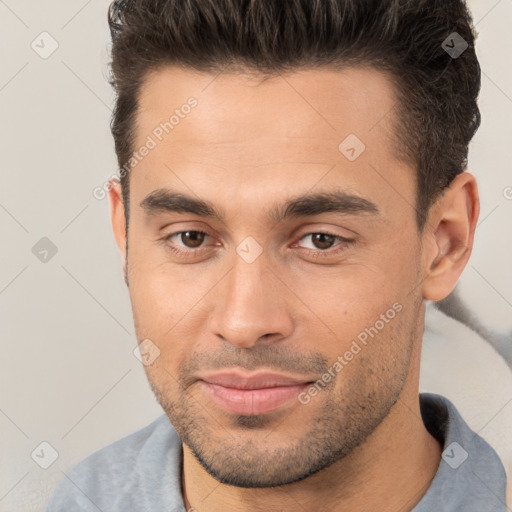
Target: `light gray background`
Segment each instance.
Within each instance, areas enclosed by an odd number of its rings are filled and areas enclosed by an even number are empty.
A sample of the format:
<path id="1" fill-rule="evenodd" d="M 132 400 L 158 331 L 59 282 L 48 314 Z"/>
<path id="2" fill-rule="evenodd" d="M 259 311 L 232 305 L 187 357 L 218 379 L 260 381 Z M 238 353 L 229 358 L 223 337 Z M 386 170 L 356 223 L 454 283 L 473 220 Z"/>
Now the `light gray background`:
<path id="1" fill-rule="evenodd" d="M 0 276 L 0 512 L 15 511 L 22 495 L 26 510 L 39 510 L 64 471 L 91 452 L 147 424 L 161 412 L 149 388 L 142 366 L 132 353 L 136 345 L 128 294 L 122 278 L 119 256 L 111 232 L 107 199 L 95 200 L 92 190 L 104 183 L 117 169 L 109 125 L 113 95 L 106 80 L 108 56 L 107 0 L 72 1 L 0 0 L 0 29 L 2 64 L 0 71 L 0 230 L 2 237 Z M 460 283 L 460 293 L 479 325 L 493 335 L 493 343 L 511 363 L 512 277 L 510 256 L 512 248 L 512 91 L 511 50 L 512 0 L 470 0 L 479 33 L 477 48 L 483 71 L 481 97 L 482 125 L 471 145 L 469 169 L 480 180 L 481 214 L 473 255 Z M 60 455 L 48 470 L 41 469 L 30 456 L 43 440 L 49 442 Z M 45 30 L 58 42 L 58 49 L 45 60 L 30 47 Z M 57 254 L 44 264 L 31 251 L 42 237 L 48 237 L 58 248 Z M 51 40 L 45 39 L 46 51 Z"/>

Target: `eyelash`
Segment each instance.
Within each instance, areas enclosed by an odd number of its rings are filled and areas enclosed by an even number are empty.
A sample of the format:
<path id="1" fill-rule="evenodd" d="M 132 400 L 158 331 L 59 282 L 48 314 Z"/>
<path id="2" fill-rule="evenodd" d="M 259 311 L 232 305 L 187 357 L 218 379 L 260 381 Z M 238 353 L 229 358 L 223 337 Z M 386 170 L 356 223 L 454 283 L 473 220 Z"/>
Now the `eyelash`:
<path id="1" fill-rule="evenodd" d="M 346 244 L 354 243 L 356 240 L 343 237 L 327 231 L 316 231 L 307 233 L 300 237 L 299 241 L 308 236 L 316 234 L 321 234 L 331 236 L 338 240 L 340 242 L 332 248 L 326 250 L 301 248 L 301 249 L 306 251 L 310 254 L 314 254 L 316 257 L 335 256 L 347 249 L 346 248 Z M 187 249 L 189 250 L 180 249 L 173 245 L 169 245 L 169 240 L 173 237 L 187 232 L 200 233 L 209 236 L 209 234 L 200 230 L 187 230 L 183 231 L 178 231 L 165 236 L 162 240 L 169 250 L 178 256 L 186 257 L 190 255 L 198 252 L 207 247 L 201 247 L 197 249 Z"/>

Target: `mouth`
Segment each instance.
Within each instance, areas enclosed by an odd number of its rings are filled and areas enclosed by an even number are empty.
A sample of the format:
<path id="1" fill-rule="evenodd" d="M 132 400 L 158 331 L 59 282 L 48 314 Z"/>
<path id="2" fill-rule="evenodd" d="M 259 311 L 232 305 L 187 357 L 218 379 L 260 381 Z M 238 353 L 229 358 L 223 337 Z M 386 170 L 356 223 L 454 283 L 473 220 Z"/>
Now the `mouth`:
<path id="1" fill-rule="evenodd" d="M 284 407 L 294 400 L 298 404 L 297 398 L 300 393 L 313 383 L 314 379 L 297 378 L 275 373 L 263 372 L 248 374 L 239 372 L 229 371 L 202 376 L 198 382 L 202 391 L 215 403 L 228 413 L 243 415 L 258 415 L 270 413 Z"/>

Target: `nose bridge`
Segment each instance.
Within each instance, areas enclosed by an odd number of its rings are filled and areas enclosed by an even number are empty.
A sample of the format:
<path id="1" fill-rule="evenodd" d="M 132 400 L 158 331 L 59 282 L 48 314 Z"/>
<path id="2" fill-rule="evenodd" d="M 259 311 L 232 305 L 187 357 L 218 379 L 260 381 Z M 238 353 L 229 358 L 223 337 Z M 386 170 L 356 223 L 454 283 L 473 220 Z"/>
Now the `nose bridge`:
<path id="1" fill-rule="evenodd" d="M 223 282 L 217 289 L 216 302 L 210 319 L 209 326 L 212 333 L 241 348 L 248 348 L 256 344 L 261 336 L 274 334 L 279 336 L 265 337 L 266 342 L 288 336 L 292 327 L 291 319 L 287 313 L 282 285 L 272 272 L 267 266 L 269 262 L 262 253 L 252 261 L 242 255 L 245 248 L 243 242 L 239 247 L 233 261 L 233 265 Z M 238 251 L 242 251 L 240 256 Z"/>

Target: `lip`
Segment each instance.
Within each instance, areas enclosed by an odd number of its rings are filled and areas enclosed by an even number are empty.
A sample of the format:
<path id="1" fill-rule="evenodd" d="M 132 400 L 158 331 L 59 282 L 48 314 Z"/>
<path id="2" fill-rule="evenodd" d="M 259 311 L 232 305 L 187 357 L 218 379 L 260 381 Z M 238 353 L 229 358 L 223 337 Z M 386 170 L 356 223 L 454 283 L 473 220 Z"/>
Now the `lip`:
<path id="1" fill-rule="evenodd" d="M 198 377 L 202 380 L 209 383 L 225 387 L 246 390 L 286 386 L 291 386 L 313 382 L 315 379 L 300 378 L 296 378 L 273 372 L 267 372 L 245 373 L 237 371 L 223 371 L 221 372 L 213 373 Z"/>
<path id="2" fill-rule="evenodd" d="M 302 378 L 296 378 L 276 373 L 264 372 L 249 374 L 231 371 L 226 371 L 203 376 L 198 380 L 201 388 L 215 403 L 228 412 L 241 415 L 257 415 L 270 413 L 286 405 L 314 381 Z"/>

